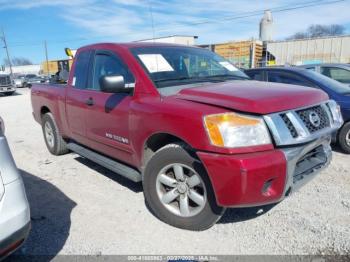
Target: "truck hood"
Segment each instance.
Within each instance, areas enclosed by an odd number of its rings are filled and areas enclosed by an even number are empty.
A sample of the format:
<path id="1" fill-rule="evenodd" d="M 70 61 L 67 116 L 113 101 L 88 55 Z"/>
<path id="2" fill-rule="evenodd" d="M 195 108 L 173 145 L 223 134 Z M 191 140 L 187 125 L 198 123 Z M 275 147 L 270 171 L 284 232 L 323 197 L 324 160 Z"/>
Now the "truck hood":
<path id="1" fill-rule="evenodd" d="M 227 108 L 239 111 L 260 114 L 266 114 L 288 110 L 311 105 L 319 103 L 328 99 L 328 95 L 322 91 L 313 88 L 276 83 L 253 81 L 227 81 L 229 82 L 213 83 L 207 84 L 196 87 L 184 89 L 177 93 L 176 98 L 191 101 L 213 105 Z"/>

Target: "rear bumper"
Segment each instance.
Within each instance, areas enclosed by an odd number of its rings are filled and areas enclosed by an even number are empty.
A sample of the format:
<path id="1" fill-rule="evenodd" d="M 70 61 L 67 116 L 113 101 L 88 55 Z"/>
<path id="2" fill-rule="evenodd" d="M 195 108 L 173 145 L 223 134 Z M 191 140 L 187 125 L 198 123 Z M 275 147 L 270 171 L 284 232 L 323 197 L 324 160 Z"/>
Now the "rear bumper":
<path id="1" fill-rule="evenodd" d="M 22 244 L 26 237 L 27 237 L 30 225 L 30 210 L 23 183 L 20 172 L 17 168 L 13 159 L 5 137 L 0 137 L 0 170 L 1 174 L 0 183 L 3 183 L 4 194 L 0 200 L 0 258 L 12 252 Z"/>
<path id="2" fill-rule="evenodd" d="M 197 152 L 198 156 L 203 162 L 213 186 L 216 197 L 217 204 L 226 207 L 241 207 L 265 205 L 279 202 L 292 192 L 298 189 L 309 181 L 322 170 L 327 167 L 331 159 L 330 137 L 326 136 L 312 142 L 302 145 L 277 149 L 270 151 L 246 154 L 230 155 L 225 155 L 203 152 Z"/>
<path id="3" fill-rule="evenodd" d="M 29 222 L 17 231 L 9 236 L 7 238 L 0 242 L 0 260 L 14 252 L 14 251 L 20 247 L 28 236 L 31 228 L 31 223 Z"/>
<path id="4" fill-rule="evenodd" d="M 8 253 L 13 251 L 20 246 L 27 236 L 30 222 L 30 210 L 25 191 L 23 183 L 22 178 L 20 178 L 15 181 L 5 185 L 5 193 L 0 203 L 0 254 Z"/>

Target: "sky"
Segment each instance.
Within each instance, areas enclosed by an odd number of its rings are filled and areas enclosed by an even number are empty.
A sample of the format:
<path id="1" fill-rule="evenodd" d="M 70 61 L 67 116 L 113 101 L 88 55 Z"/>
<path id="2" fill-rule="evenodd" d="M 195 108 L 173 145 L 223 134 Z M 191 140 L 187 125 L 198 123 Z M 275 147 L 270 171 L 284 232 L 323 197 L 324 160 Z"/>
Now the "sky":
<path id="1" fill-rule="evenodd" d="M 34 63 L 40 63 L 45 60 L 44 41 L 47 41 L 49 60 L 66 58 L 64 51 L 65 46 L 75 49 L 83 45 L 99 42 L 124 42 L 170 35 L 196 35 L 198 44 L 218 43 L 233 40 L 244 40 L 259 37 L 259 22 L 263 14 L 263 10 L 271 9 L 274 21 L 274 40 L 283 39 L 299 31 L 304 31 L 310 24 L 340 24 L 345 26 L 346 33 L 350 35 L 350 0 L 279 0 L 262 1 L 252 0 L 187 0 L 183 1 L 177 0 L 66 0 L 14 0 L 8 1 L 0 0 L 0 26 L 4 30 L 8 44 L 11 57 L 24 57 L 29 59 Z M 6 56 L 5 49 L 0 48 L 0 65 Z M 291 8 L 304 6 L 311 5 L 304 8 L 290 10 Z"/>

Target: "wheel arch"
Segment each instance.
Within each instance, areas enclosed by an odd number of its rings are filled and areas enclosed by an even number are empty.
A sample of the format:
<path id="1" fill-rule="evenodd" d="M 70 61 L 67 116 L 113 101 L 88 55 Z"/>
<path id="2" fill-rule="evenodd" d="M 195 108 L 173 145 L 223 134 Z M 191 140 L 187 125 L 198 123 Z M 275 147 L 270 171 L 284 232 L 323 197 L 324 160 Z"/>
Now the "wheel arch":
<path id="1" fill-rule="evenodd" d="M 141 160 L 142 162 L 142 168 L 144 168 L 147 164 L 147 163 L 153 155 L 156 152 L 161 148 L 169 144 L 176 143 L 181 143 L 185 145 L 187 149 L 191 151 L 191 152 L 195 152 L 195 150 L 187 141 L 180 137 L 170 133 L 165 132 L 162 132 L 158 133 L 154 133 L 148 137 L 145 141 L 143 145 L 143 151 Z"/>

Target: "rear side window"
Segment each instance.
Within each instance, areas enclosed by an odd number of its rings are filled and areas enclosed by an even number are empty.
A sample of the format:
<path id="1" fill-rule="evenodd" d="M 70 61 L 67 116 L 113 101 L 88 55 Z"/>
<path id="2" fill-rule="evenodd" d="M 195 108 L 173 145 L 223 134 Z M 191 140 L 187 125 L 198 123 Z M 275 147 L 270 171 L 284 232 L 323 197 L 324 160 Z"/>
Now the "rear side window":
<path id="1" fill-rule="evenodd" d="M 350 70 L 342 69 L 344 68 L 326 67 L 322 67 L 321 69 L 321 73 L 326 76 L 343 83 L 350 83 Z"/>
<path id="2" fill-rule="evenodd" d="M 245 73 L 253 80 L 261 81 L 265 80 L 263 78 L 263 71 L 246 71 Z"/>
<path id="3" fill-rule="evenodd" d="M 75 88 L 82 89 L 86 89 L 87 87 L 88 76 L 88 72 L 90 61 L 91 51 L 81 51 L 76 58 L 74 72 L 72 84 Z"/>
<path id="4" fill-rule="evenodd" d="M 277 72 L 279 71 L 274 72 L 270 71 L 272 72 L 268 72 L 268 82 L 272 82 L 289 84 L 296 85 L 306 86 L 313 87 L 313 85 L 306 80 L 302 78 L 297 75 L 294 75 L 289 73 L 281 72 Z"/>

